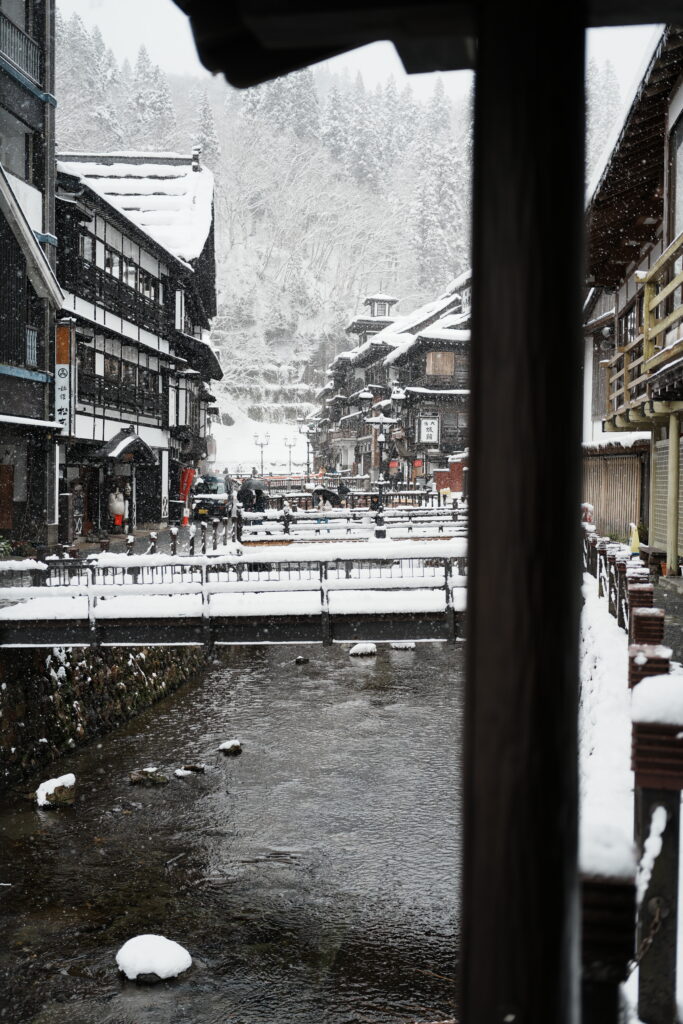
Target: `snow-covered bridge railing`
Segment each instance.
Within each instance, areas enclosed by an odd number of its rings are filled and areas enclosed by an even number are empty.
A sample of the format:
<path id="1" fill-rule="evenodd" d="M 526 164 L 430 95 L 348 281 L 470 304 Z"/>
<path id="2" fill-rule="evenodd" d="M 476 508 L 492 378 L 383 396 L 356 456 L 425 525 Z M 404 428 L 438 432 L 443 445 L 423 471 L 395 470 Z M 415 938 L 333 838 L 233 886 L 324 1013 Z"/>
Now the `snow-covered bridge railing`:
<path id="1" fill-rule="evenodd" d="M 376 524 L 373 512 L 369 510 L 332 509 L 311 511 L 271 511 L 264 513 L 241 512 L 237 524 L 237 535 L 240 540 L 247 542 L 263 540 L 270 538 L 288 539 L 314 537 L 338 539 L 342 537 L 368 537 L 374 533 Z M 412 509 L 393 509 L 383 512 L 383 523 L 387 536 L 391 538 L 466 536 L 467 528 L 466 512 L 451 508 L 416 508 Z"/>
<path id="2" fill-rule="evenodd" d="M 455 640 L 465 604 L 466 544 L 465 540 L 418 542 L 365 542 L 361 553 L 355 543 L 326 545 L 324 558 L 319 545 L 300 545 L 294 558 L 290 549 L 266 547 L 194 557 L 105 555 L 85 560 L 55 560 L 33 571 L 33 585 L 3 586 L 0 590 L 0 646 L 201 644 L 318 643 L 359 640 Z"/>
<path id="3" fill-rule="evenodd" d="M 439 507 L 450 504 L 452 500 L 438 492 L 427 489 L 393 490 L 384 488 L 382 501 L 385 507 Z M 296 504 L 304 508 L 313 508 L 319 497 L 310 490 L 299 490 L 268 494 L 270 508 L 281 509 L 285 500 L 291 505 Z M 347 506 L 352 509 L 369 507 L 378 500 L 378 490 L 352 490 L 346 497 Z"/>

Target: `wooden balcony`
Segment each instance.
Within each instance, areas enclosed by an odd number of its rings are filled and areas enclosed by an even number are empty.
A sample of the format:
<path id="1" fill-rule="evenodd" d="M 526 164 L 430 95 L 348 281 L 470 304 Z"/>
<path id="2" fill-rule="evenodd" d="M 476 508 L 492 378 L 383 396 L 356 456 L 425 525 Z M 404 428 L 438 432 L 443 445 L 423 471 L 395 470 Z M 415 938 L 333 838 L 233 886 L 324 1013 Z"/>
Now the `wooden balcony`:
<path id="1" fill-rule="evenodd" d="M 639 326 L 637 335 L 625 345 L 619 347 L 613 357 L 606 362 L 607 386 L 607 420 L 620 415 L 636 419 L 638 411 L 651 396 L 650 381 L 653 374 L 683 356 L 683 233 L 681 233 L 662 254 L 647 272 L 636 275 L 636 279 L 643 287 L 643 323 Z"/>
<path id="2" fill-rule="evenodd" d="M 42 84 L 42 51 L 39 45 L 4 14 L 0 11 L 0 52 L 11 61 L 14 66 L 37 84 Z"/>

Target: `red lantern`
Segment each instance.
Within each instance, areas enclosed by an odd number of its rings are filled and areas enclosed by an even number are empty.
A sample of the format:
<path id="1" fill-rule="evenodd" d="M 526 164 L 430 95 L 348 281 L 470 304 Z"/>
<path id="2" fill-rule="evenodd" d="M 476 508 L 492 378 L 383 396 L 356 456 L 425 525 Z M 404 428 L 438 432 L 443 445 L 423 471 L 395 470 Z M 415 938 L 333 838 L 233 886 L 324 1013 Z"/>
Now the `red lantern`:
<path id="1" fill-rule="evenodd" d="M 398 460 L 390 460 L 388 465 L 390 470 L 394 470 L 398 469 L 399 465 L 399 464 Z"/>
<path id="2" fill-rule="evenodd" d="M 419 459 L 413 461 L 413 467 L 416 468 L 421 468 L 423 465 L 423 460 Z"/>

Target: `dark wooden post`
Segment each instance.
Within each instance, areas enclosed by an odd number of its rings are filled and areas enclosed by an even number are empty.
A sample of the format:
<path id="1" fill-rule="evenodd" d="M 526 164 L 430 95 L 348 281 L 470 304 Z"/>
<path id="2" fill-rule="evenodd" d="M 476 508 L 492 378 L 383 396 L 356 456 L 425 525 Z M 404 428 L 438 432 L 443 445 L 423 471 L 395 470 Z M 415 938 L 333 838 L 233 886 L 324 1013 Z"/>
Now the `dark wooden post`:
<path id="1" fill-rule="evenodd" d="M 582 933 L 582 1005 L 581 1024 L 616 1024 L 620 1019 L 620 1003 L 619 986 L 626 979 L 629 963 L 634 953 L 635 937 L 633 924 L 635 916 L 635 887 L 633 881 L 615 878 L 583 877 L 581 887 Z"/>
<path id="2" fill-rule="evenodd" d="M 654 586 L 650 583 L 629 583 L 627 589 L 628 596 L 629 618 L 629 640 L 633 641 L 633 614 L 636 608 L 648 607 L 651 608 L 654 604 Z"/>
<path id="3" fill-rule="evenodd" d="M 623 629 L 628 630 L 628 603 L 626 576 L 628 559 L 620 556 L 616 561 L 616 581 L 617 623 Z"/>
<path id="4" fill-rule="evenodd" d="M 613 617 L 617 618 L 617 592 L 616 551 L 608 549 L 607 554 L 608 592 L 608 610 Z"/>
<path id="5" fill-rule="evenodd" d="M 633 643 L 637 645 L 657 645 L 663 643 L 665 615 L 663 609 L 643 607 L 633 608 L 630 618 L 630 632 Z"/>
<path id="6" fill-rule="evenodd" d="M 206 555 L 206 551 L 207 539 L 206 537 L 207 533 L 207 524 L 203 520 L 200 524 L 201 536 L 201 553 Z"/>
<path id="7" fill-rule="evenodd" d="M 223 545 L 227 547 L 229 540 L 229 517 L 225 516 L 222 518 L 223 532 Z"/>
<path id="8" fill-rule="evenodd" d="M 638 1017 L 646 1024 L 672 1024 L 676 1019 L 676 984 L 680 803 L 680 792 L 683 787 L 683 742 L 680 725 L 639 720 L 635 691 L 633 708 L 632 765 L 635 775 L 635 828 L 637 845 L 641 853 L 653 824 L 653 812 L 660 807 L 666 815 L 658 830 L 661 841 L 661 849 L 654 862 L 649 882 L 638 908 L 637 946 L 640 951 Z M 669 670 L 668 647 L 629 648 L 629 665 L 633 663 L 633 650 L 642 652 L 640 668 L 648 675 L 666 674 Z"/>
<path id="9" fill-rule="evenodd" d="M 134 552 L 135 541 L 135 537 L 132 535 L 128 535 L 126 539 L 126 552 L 128 556 L 132 556 Z"/>
<path id="10" fill-rule="evenodd" d="M 217 518 L 212 519 L 212 550 L 216 552 L 218 545 L 218 533 L 220 524 L 220 520 Z"/>
<path id="11" fill-rule="evenodd" d="M 606 597 L 608 590 L 608 580 L 606 555 L 609 538 L 599 538 L 597 545 L 597 565 L 598 587 L 598 597 Z"/>
<path id="12" fill-rule="evenodd" d="M 195 551 L 196 525 L 191 524 L 189 531 L 189 555 L 194 557 Z"/>
<path id="13" fill-rule="evenodd" d="M 149 535 L 150 542 L 149 553 L 153 554 L 157 553 L 157 532 L 151 531 Z"/>
<path id="14" fill-rule="evenodd" d="M 169 530 L 170 539 L 171 547 L 171 555 L 176 557 L 177 553 L 177 549 L 178 527 L 172 526 Z"/>
<path id="15" fill-rule="evenodd" d="M 568 1024 L 578 1018 L 578 886 L 576 862 L 577 777 L 577 665 L 580 581 L 579 504 L 581 301 L 583 233 L 584 13 L 581 3 L 563 7 L 562 46 L 555 45 L 547 24 L 532 9 L 483 0 L 477 5 L 478 35 L 474 170 L 471 519 L 464 783 L 464 890 L 462 936 L 462 987 L 458 1017 L 469 1024 Z M 548 324 L 552 324 L 553 343 L 548 345 Z"/>

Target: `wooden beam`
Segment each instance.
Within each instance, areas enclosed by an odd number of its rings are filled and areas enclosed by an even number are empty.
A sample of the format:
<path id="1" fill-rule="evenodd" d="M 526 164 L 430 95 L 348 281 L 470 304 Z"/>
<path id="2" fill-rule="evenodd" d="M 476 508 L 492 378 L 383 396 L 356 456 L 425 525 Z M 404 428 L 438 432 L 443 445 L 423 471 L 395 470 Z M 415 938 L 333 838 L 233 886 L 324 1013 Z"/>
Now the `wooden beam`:
<path id="1" fill-rule="evenodd" d="M 469 1024 L 569 1024 L 578 1018 L 578 951 L 576 847 L 576 748 L 578 619 L 580 587 L 578 528 L 581 388 L 580 363 L 583 225 L 584 41 L 582 4 L 563 7 L 562 47 L 554 46 L 546 23 L 529 9 L 484 0 L 477 6 L 480 18 L 475 120 L 473 271 L 471 557 L 464 788 L 464 908 L 460 947 L 463 959 L 462 992 L 458 1017 Z M 554 345 L 547 345 L 547 323 L 554 324 Z"/>

